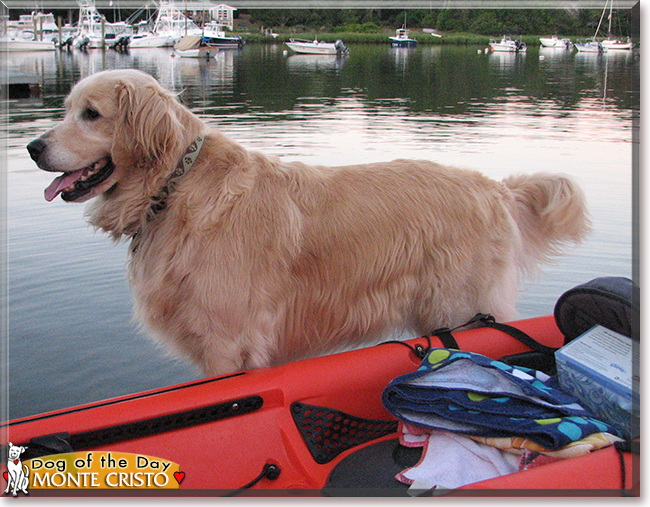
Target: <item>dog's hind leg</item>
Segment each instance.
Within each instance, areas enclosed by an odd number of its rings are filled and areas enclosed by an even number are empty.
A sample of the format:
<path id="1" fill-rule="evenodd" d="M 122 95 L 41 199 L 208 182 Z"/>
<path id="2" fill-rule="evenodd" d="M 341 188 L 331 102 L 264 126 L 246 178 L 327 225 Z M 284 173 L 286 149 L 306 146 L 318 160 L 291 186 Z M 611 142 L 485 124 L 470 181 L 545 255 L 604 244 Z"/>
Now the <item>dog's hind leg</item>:
<path id="1" fill-rule="evenodd" d="M 28 490 L 29 482 L 29 469 L 26 465 L 22 465 L 24 470 L 22 475 L 21 484 L 21 489 L 24 494 L 27 495 L 29 494 Z"/>

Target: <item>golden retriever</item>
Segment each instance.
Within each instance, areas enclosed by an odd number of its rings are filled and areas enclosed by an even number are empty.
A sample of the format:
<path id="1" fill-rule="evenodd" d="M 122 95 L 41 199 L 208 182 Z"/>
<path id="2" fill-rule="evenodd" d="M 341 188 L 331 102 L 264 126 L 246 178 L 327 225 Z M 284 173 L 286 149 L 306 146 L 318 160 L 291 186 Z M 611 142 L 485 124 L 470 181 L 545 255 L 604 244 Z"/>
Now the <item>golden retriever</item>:
<path id="1" fill-rule="evenodd" d="M 132 239 L 128 277 L 135 297 L 135 315 L 161 338 L 200 367 L 207 376 L 244 369 L 269 366 L 375 341 L 397 330 L 423 335 L 439 327 L 460 325 L 478 312 L 491 313 L 500 321 L 514 318 L 519 271 L 532 270 L 567 243 L 579 242 L 590 228 L 583 193 L 568 177 L 548 174 L 519 175 L 498 183 L 476 172 L 423 161 L 406 160 L 341 167 L 308 166 L 249 151 L 205 124 L 147 74 L 134 70 L 111 70 L 92 75 L 77 83 L 66 100 L 67 113 L 62 123 L 29 144 L 28 151 L 42 170 L 63 173 L 46 189 L 46 198 L 80 202 L 94 198 L 88 209 L 89 222 L 117 239 Z M 170 177 L 178 161 L 186 173 Z M 198 154 L 194 140 L 205 136 Z"/>

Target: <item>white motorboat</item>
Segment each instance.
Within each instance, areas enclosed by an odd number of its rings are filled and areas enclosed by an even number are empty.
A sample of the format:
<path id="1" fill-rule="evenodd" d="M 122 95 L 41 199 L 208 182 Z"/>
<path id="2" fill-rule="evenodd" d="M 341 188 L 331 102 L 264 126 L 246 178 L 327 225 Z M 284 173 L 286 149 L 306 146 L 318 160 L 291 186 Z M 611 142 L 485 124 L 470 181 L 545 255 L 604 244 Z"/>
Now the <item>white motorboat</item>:
<path id="1" fill-rule="evenodd" d="M 407 28 L 407 24 L 406 11 L 404 17 L 404 22 L 401 28 L 396 29 L 396 35 L 389 37 L 392 47 L 417 47 L 417 41 L 409 36 L 409 31 Z"/>
<path id="2" fill-rule="evenodd" d="M 596 40 L 589 40 L 585 42 L 576 42 L 575 45 L 576 48 L 579 53 L 600 53 L 603 49 L 601 43 Z"/>
<path id="3" fill-rule="evenodd" d="M 15 32 L 13 33 L 8 33 L 4 36 L 0 38 L 0 52 L 6 51 L 9 52 L 34 51 L 52 51 L 56 49 L 56 40 L 32 40 L 23 38 L 20 33 Z"/>
<path id="4" fill-rule="evenodd" d="M 409 30 L 405 26 L 396 30 L 396 35 L 389 37 L 392 47 L 417 47 L 417 41 L 409 36 Z"/>
<path id="5" fill-rule="evenodd" d="M 205 25 L 203 29 L 203 35 L 204 43 L 209 46 L 221 48 L 241 48 L 244 44 L 243 38 L 239 35 L 228 35 L 225 29 L 226 26 L 213 21 Z"/>
<path id="6" fill-rule="evenodd" d="M 7 51 L 11 52 L 20 51 L 50 51 L 55 49 L 59 41 L 59 32 L 58 27 L 54 20 L 53 14 L 33 11 L 31 14 L 26 14 L 20 15 L 18 21 L 11 21 L 5 18 L 2 19 L 2 36 L 0 36 L 0 51 Z"/>
<path id="7" fill-rule="evenodd" d="M 493 52 L 526 52 L 527 48 L 526 44 L 522 42 L 518 39 L 514 40 L 508 35 L 504 35 L 501 40 L 491 39 L 489 44 Z"/>
<path id="8" fill-rule="evenodd" d="M 299 39 L 292 39 L 286 45 L 296 53 L 304 54 L 325 55 L 347 54 L 349 50 L 340 39 L 333 43 L 324 42 L 316 40 L 311 41 Z"/>
<path id="9" fill-rule="evenodd" d="M 570 48 L 573 44 L 570 39 L 561 39 L 556 35 L 551 36 L 553 37 L 547 38 L 539 38 L 540 42 L 543 47 L 566 49 Z"/>
<path id="10" fill-rule="evenodd" d="M 7 33 L 11 36 L 20 39 L 39 41 L 54 41 L 58 42 L 59 36 L 59 29 L 52 13 L 47 13 L 32 11 L 32 14 L 21 14 L 17 21 L 6 20 L 2 21 Z"/>
<path id="11" fill-rule="evenodd" d="M 142 32 L 144 33 L 139 33 L 132 36 L 129 43 L 129 48 L 150 48 L 169 47 L 173 45 L 173 39 L 167 35 L 157 35 L 151 32 Z"/>

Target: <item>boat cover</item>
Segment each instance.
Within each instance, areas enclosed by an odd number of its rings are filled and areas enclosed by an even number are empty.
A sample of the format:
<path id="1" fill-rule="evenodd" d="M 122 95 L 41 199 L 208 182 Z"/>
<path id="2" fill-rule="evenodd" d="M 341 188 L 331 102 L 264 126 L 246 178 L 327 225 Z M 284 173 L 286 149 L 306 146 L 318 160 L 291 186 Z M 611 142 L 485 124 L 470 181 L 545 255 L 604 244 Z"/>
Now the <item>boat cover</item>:
<path id="1" fill-rule="evenodd" d="M 179 50 L 183 50 L 196 49 L 201 45 L 202 37 L 201 35 L 188 35 L 181 38 L 177 44 L 175 45 L 175 49 Z"/>

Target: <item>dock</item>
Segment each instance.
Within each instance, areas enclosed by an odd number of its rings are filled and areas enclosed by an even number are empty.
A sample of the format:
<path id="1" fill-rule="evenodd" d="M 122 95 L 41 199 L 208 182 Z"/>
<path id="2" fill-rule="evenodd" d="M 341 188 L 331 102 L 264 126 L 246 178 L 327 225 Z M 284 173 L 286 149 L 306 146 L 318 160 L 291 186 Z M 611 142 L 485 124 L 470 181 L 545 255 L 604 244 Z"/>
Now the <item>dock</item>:
<path id="1" fill-rule="evenodd" d="M 8 92 L 2 94 L 10 99 L 16 99 L 36 97 L 40 95 L 41 89 L 41 84 L 40 77 L 32 74 L 14 73 L 10 73 L 2 77 L 1 85 L 8 88 Z"/>

